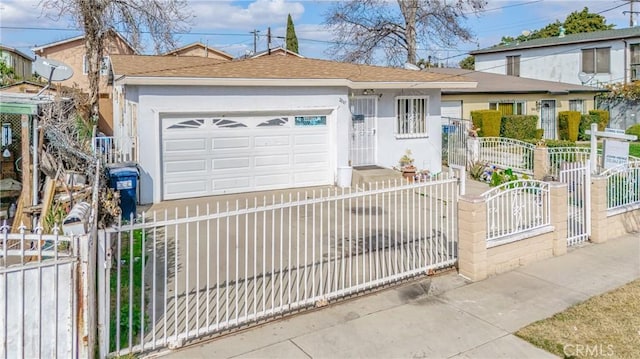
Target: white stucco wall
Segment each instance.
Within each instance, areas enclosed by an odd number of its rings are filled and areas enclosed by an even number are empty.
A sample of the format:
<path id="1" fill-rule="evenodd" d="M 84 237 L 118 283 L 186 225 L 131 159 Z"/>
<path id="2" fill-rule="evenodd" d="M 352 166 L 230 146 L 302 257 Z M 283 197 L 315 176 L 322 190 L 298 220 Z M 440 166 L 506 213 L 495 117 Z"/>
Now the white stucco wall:
<path id="1" fill-rule="evenodd" d="M 434 173 L 441 172 L 441 139 L 442 141 L 440 114 L 440 90 L 393 91 L 384 91 L 378 105 L 377 146 L 377 165 L 390 168 L 399 165 L 399 160 L 408 148 L 412 152 L 412 156 L 415 160 L 414 165 L 420 170 L 426 169 Z M 415 138 L 396 138 L 396 122 L 395 105 L 397 96 L 428 96 L 428 110 L 427 137 Z"/>
<path id="2" fill-rule="evenodd" d="M 124 87 L 124 107 L 114 101 L 114 119 L 126 118 L 113 127 L 123 126 L 116 133 L 122 135 L 131 132 L 126 117 L 131 114 L 115 115 L 119 108 L 129 109 L 129 104 L 137 104 L 137 114 L 141 175 L 139 187 L 141 203 L 156 203 L 162 200 L 161 173 L 161 119 L 167 115 L 188 113 L 196 115 L 210 113 L 233 115 L 257 114 L 263 112 L 286 114 L 290 112 L 329 110 L 328 123 L 330 134 L 330 167 L 333 171 L 333 179 L 337 174 L 337 167 L 349 165 L 349 154 L 351 115 L 349 108 L 349 97 L 354 92 L 347 88 L 335 87 L 316 88 L 248 87 L 176 86 L 128 86 Z M 407 149 L 412 150 L 416 166 L 420 169 L 427 169 L 435 173 L 441 171 L 440 89 L 413 91 L 379 91 L 377 128 L 376 135 L 377 150 L 376 155 L 376 164 L 385 167 L 397 166 L 399 159 Z M 428 138 L 396 139 L 395 101 L 397 95 L 429 96 Z"/>
<path id="3" fill-rule="evenodd" d="M 627 57 L 627 68 L 629 67 L 628 56 L 624 41 L 619 40 L 606 41 L 587 43 L 563 45 L 508 51 L 496 53 L 479 54 L 475 56 L 475 70 L 506 75 L 506 56 L 515 56 L 520 55 L 520 77 L 576 84 L 582 84 L 577 74 L 581 72 L 582 56 L 582 49 L 607 47 L 611 48 L 610 57 L 610 66 L 611 72 L 607 74 L 596 74 L 587 84 L 618 82 L 624 81 L 625 75 L 625 57 Z M 626 40 L 628 44 L 640 43 L 640 38 Z"/>

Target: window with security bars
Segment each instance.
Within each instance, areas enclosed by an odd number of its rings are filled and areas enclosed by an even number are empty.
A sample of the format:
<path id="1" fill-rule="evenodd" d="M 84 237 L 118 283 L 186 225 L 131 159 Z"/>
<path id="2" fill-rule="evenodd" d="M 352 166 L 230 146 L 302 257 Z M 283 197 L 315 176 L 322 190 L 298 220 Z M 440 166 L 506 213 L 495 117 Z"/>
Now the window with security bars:
<path id="1" fill-rule="evenodd" d="M 489 109 L 496 110 L 500 111 L 502 115 L 525 115 L 525 101 L 501 101 L 499 102 L 489 102 Z"/>
<path id="2" fill-rule="evenodd" d="M 640 44 L 629 44 L 630 52 L 630 63 L 631 77 L 631 81 L 636 81 L 640 80 Z"/>
<path id="3" fill-rule="evenodd" d="M 586 113 L 585 112 L 584 100 L 580 99 L 575 99 L 573 100 L 569 100 L 569 110 L 572 111 L 577 111 L 581 113 L 582 114 Z"/>
<path id="4" fill-rule="evenodd" d="M 589 74 L 604 73 L 610 73 L 610 48 L 592 48 L 588 49 L 582 49 L 582 71 Z"/>
<path id="5" fill-rule="evenodd" d="M 416 136 L 427 135 L 427 114 L 428 98 L 422 97 L 396 97 L 396 104 L 397 135 L 411 137 Z"/>
<path id="6" fill-rule="evenodd" d="M 516 56 L 507 56 L 506 59 L 507 65 L 506 74 L 512 76 L 520 76 L 520 56 L 518 55 Z"/>

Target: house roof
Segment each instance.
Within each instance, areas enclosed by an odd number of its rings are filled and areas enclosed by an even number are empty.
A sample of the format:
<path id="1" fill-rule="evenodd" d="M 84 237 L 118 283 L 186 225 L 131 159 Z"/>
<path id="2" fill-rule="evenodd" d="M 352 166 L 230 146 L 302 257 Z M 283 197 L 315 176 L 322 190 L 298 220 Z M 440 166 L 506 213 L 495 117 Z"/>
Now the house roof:
<path id="1" fill-rule="evenodd" d="M 65 39 L 49 43 L 39 46 L 30 49 L 36 53 L 40 52 L 46 49 L 58 46 L 76 41 L 84 39 L 86 35 L 82 35 L 74 37 Z M 135 52 L 138 52 L 129 42 L 126 38 L 116 31 L 110 31 L 110 33 L 114 34 L 118 37 L 131 49 Z"/>
<path id="2" fill-rule="evenodd" d="M 192 48 L 201 48 L 206 50 L 217 54 L 222 57 L 226 58 L 230 60 L 233 59 L 233 56 L 225 52 L 198 42 L 195 42 L 190 44 L 177 48 L 164 54 L 165 56 L 170 55 L 175 55 L 182 51 L 188 50 Z"/>
<path id="3" fill-rule="evenodd" d="M 269 50 L 265 50 L 257 53 L 250 57 L 255 58 L 260 57 L 268 55 L 290 55 L 299 57 L 303 58 L 304 56 L 301 55 L 292 51 L 284 49 L 283 47 L 276 47 Z"/>
<path id="4" fill-rule="evenodd" d="M 470 52 L 471 55 L 475 55 L 525 49 L 545 47 L 593 42 L 625 39 L 629 38 L 640 37 L 640 27 L 633 27 L 629 28 L 601 31 L 566 35 L 563 37 L 555 36 L 557 37 L 534 39 L 523 42 L 517 42 L 504 45 L 500 45 Z"/>
<path id="5" fill-rule="evenodd" d="M 229 62 L 207 58 L 193 57 L 178 57 L 123 55 L 112 55 L 111 60 L 116 83 L 125 84 L 154 85 L 235 85 L 258 86 L 344 86 L 356 88 L 467 88 L 476 86 L 474 80 L 461 76 L 454 76 L 396 68 L 384 67 L 287 56 L 266 56 Z"/>
<path id="6" fill-rule="evenodd" d="M 0 44 L 0 50 L 12 52 L 30 61 L 34 61 L 34 58 L 20 51 L 15 48 L 5 46 Z"/>
<path id="7" fill-rule="evenodd" d="M 432 68 L 425 71 L 438 74 L 453 76 L 462 76 L 470 78 L 478 83 L 477 87 L 473 88 L 459 89 L 443 89 L 443 94 L 482 93 L 538 93 L 559 94 L 576 93 L 593 92 L 591 93 L 607 91 L 604 89 L 565 83 L 539 80 L 491 73 L 454 68 Z"/>

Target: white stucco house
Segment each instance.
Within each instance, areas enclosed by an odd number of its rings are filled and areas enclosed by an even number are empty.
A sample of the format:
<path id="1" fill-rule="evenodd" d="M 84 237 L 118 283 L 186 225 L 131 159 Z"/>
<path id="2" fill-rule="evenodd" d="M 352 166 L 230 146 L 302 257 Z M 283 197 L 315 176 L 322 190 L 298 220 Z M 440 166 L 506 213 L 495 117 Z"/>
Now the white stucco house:
<path id="1" fill-rule="evenodd" d="M 567 35 L 512 43 L 483 49 L 471 52 L 475 57 L 475 70 L 485 72 L 572 84 L 598 86 L 602 84 L 635 81 L 640 79 L 640 27 Z"/>
<path id="2" fill-rule="evenodd" d="M 442 88 L 465 88 L 477 86 L 475 82 L 464 77 L 393 68 L 351 64 L 289 56 L 267 56 L 230 62 L 204 58 L 114 55 L 112 61 L 114 92 L 114 135 L 121 138 L 135 138 L 140 170 L 140 201 L 145 204 L 175 199 L 252 191 L 334 184 L 340 167 L 375 165 L 393 167 L 408 148 L 412 150 L 417 168 L 438 172 L 441 168 L 440 92 Z"/>

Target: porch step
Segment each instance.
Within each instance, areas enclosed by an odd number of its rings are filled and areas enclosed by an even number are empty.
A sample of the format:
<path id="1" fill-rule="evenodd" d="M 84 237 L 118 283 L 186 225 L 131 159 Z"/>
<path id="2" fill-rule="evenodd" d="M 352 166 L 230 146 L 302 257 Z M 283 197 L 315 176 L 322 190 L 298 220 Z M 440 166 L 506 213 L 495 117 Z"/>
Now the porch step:
<path id="1" fill-rule="evenodd" d="M 353 171 L 351 187 L 357 187 L 363 189 L 370 189 L 372 185 L 374 189 L 377 182 L 379 188 L 387 187 L 390 181 L 392 185 L 397 180 L 399 184 L 403 179 L 401 172 L 390 169 L 374 166 L 368 166 L 366 167 L 354 167 Z"/>

